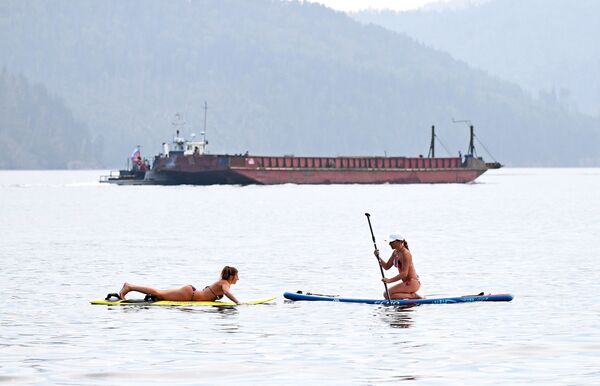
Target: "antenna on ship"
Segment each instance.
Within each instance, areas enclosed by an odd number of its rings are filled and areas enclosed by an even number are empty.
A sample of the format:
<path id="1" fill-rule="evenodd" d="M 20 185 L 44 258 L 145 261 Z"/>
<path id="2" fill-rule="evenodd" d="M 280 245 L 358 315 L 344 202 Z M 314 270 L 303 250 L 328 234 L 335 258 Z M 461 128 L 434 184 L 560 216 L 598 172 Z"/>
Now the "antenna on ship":
<path id="1" fill-rule="evenodd" d="M 176 136 L 178 139 L 180 132 L 180 128 L 181 128 L 185 125 L 185 121 L 183 119 L 181 114 L 177 112 L 175 115 L 175 121 L 172 122 L 172 126 L 175 128 L 176 132 Z"/>
<path id="2" fill-rule="evenodd" d="M 207 118 L 207 103 L 205 100 L 204 105 L 204 128 L 202 134 L 201 132 L 202 138 L 202 140 L 204 144 L 204 147 L 207 143 L 206 140 L 206 136 Z"/>
<path id="3" fill-rule="evenodd" d="M 184 152 L 185 142 L 186 142 L 184 138 L 180 137 L 180 129 L 184 127 L 185 123 L 183 119 L 181 114 L 177 112 L 175 115 L 175 119 L 172 124 L 176 131 L 176 135 L 173 139 L 173 148 L 171 152 Z"/>

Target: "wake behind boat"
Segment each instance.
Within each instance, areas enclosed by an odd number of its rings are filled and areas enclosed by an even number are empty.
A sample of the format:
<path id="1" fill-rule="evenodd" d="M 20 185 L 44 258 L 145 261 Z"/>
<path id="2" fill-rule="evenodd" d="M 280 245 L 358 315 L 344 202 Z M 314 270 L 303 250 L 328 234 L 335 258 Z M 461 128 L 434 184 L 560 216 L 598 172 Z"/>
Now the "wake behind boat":
<path id="1" fill-rule="evenodd" d="M 339 297 L 334 295 L 327 295 L 304 293 L 300 291 L 295 292 L 284 292 L 284 298 L 295 301 L 325 301 L 351 303 L 376 304 L 393 305 L 406 305 L 429 304 L 449 304 L 473 302 L 507 302 L 512 300 L 513 296 L 509 294 L 487 294 L 469 295 L 454 297 L 437 298 L 415 299 L 394 299 L 390 300 L 384 299 L 372 299 L 350 298 Z"/>

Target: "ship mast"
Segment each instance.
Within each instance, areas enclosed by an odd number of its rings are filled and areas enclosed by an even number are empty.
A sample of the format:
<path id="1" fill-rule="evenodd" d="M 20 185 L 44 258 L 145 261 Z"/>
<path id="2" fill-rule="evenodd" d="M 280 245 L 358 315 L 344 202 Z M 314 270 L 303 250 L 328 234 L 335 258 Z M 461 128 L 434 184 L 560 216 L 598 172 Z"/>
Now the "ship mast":
<path id="1" fill-rule="evenodd" d="M 435 158 L 435 126 L 432 125 L 431 130 L 431 140 L 430 147 L 428 155 L 428 158 Z"/>
<path id="2" fill-rule="evenodd" d="M 473 156 L 474 156 L 475 151 L 474 142 L 474 129 L 473 125 L 470 125 L 470 140 L 469 144 L 468 155 Z"/>
<path id="3" fill-rule="evenodd" d="M 475 150 L 474 141 L 474 128 L 471 121 L 469 120 L 454 120 L 454 118 L 452 119 L 453 123 L 465 123 L 469 125 L 470 131 L 470 139 L 468 149 L 466 156 L 474 157 L 476 152 Z"/>

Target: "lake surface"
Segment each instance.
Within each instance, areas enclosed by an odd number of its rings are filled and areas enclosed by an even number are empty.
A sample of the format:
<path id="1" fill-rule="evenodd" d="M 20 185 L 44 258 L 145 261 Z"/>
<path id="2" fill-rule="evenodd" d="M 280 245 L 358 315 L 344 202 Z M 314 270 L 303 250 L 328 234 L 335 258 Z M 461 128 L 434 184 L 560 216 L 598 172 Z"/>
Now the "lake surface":
<path id="1" fill-rule="evenodd" d="M 97 183 L 101 171 L 0 171 L 0 285 L 0 384 L 75 384 L 79 385 L 150 384 L 393 384 L 403 381 L 418 384 L 600 384 L 600 169 L 503 169 L 489 172 L 471 184 L 426 185 L 238 186 L 111 186 Z M 489 293 L 512 293 L 513 302 L 422 306 L 409 308 L 322 302 L 287 302 L 282 292 L 300 290 L 362 298 L 381 298 L 383 288 L 364 212 L 370 212 L 379 247 L 387 256 L 386 234 L 396 230 L 407 238 L 422 285 L 420 294 L 429 297 Z M 88 302 L 119 290 L 124 281 L 166 288 L 188 284 L 202 287 L 217 280 L 223 265 L 235 265 L 240 271 L 240 280 L 232 290 L 242 300 L 278 295 L 272 304 L 231 308 L 149 308 L 92 306 Z"/>

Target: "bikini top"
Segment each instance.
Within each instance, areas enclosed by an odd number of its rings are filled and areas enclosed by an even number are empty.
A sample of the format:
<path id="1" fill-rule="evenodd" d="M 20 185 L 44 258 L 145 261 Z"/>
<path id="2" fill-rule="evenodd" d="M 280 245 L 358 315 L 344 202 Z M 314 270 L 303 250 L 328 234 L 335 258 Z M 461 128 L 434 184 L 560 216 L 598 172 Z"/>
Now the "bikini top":
<path id="1" fill-rule="evenodd" d="M 399 253 L 395 253 L 395 256 L 393 264 L 396 267 L 401 270 L 402 264 L 400 260 L 400 255 Z"/>
<path id="2" fill-rule="evenodd" d="M 399 254 L 397 254 L 394 260 L 394 261 L 393 265 L 399 269 L 401 272 L 402 270 L 402 264 L 400 260 Z M 415 279 L 419 280 L 419 276 L 417 274 L 415 278 Z"/>
<path id="3" fill-rule="evenodd" d="M 223 298 L 223 295 L 217 295 L 214 291 L 210 286 L 206 286 L 205 288 L 208 288 L 211 293 L 215 296 L 215 300 L 219 300 Z"/>

